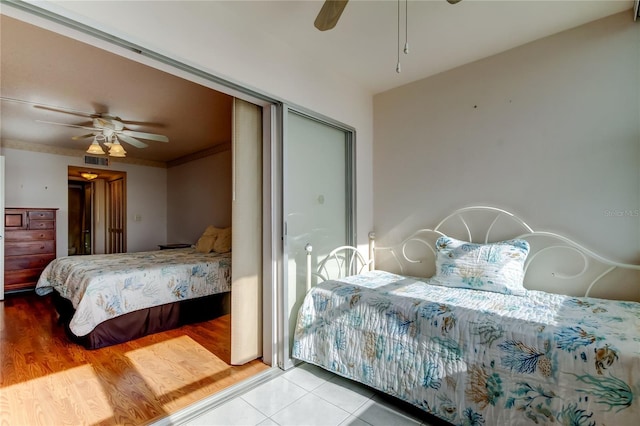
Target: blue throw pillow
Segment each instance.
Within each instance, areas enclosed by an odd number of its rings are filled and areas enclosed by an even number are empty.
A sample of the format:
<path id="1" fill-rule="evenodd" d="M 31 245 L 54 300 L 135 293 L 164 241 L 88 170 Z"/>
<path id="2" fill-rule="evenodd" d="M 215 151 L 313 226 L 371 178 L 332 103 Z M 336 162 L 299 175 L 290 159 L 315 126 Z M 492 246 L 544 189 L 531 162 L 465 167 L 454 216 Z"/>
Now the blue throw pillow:
<path id="1" fill-rule="evenodd" d="M 529 243 L 524 240 L 517 239 L 493 243 L 481 244 L 466 242 L 443 236 L 436 241 L 436 273 L 435 277 L 441 285 L 487 291 L 515 295 L 523 295 L 527 292 L 523 286 L 524 272 L 524 264 L 530 248 Z"/>

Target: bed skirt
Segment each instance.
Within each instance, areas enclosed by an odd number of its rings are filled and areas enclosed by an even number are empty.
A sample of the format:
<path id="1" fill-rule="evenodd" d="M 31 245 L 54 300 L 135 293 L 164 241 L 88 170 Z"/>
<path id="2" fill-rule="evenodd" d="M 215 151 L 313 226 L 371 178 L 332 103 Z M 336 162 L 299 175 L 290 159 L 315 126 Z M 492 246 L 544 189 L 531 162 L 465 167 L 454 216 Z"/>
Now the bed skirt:
<path id="1" fill-rule="evenodd" d="M 191 299 L 144 309 L 122 315 L 108 320 L 100 324 L 90 333 L 84 336 L 76 336 L 69 328 L 69 324 L 75 312 L 71 302 L 54 291 L 52 295 L 53 304 L 59 315 L 59 322 L 65 327 L 65 331 L 70 340 L 89 349 L 96 349 L 121 343 L 148 335 L 176 328 L 188 324 L 210 320 L 226 314 L 230 312 L 230 292 L 220 293 L 195 299 Z"/>

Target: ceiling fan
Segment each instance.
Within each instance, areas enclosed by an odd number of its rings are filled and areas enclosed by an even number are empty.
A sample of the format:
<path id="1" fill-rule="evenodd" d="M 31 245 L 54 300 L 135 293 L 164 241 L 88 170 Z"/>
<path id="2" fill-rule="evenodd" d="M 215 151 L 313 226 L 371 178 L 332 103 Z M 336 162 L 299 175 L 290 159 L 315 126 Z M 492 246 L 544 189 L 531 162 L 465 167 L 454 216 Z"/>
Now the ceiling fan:
<path id="1" fill-rule="evenodd" d="M 91 133 L 72 137 L 73 141 L 91 137 L 98 135 L 103 135 L 106 140 L 105 146 L 113 141 L 114 137 L 137 148 L 146 148 L 148 144 L 137 139 L 143 139 L 161 142 L 169 142 L 168 136 L 163 135 L 136 131 L 130 130 L 125 127 L 125 121 L 118 117 L 102 113 L 91 115 L 92 121 L 91 126 L 83 125 L 68 124 L 41 120 L 36 121 L 43 123 L 90 130 Z"/>
<path id="2" fill-rule="evenodd" d="M 349 0 L 325 0 L 323 5 L 314 22 L 314 26 L 321 31 L 326 31 L 335 27 Z M 447 0 L 448 3 L 453 4 L 459 3 L 462 0 Z"/>
<path id="3" fill-rule="evenodd" d="M 161 142 L 169 142 L 168 137 L 164 135 L 135 131 L 128 129 L 126 125 L 136 125 L 159 126 L 161 124 L 155 123 L 123 120 L 119 117 L 110 114 L 106 112 L 102 113 L 89 113 L 68 108 L 47 105 L 30 101 L 5 97 L 0 97 L 0 100 L 10 102 L 30 105 L 36 108 L 90 118 L 92 122 L 84 124 L 70 124 L 39 120 L 35 120 L 38 122 L 75 128 L 90 130 L 91 133 L 72 137 L 73 141 L 91 137 L 97 137 L 100 142 L 107 146 L 119 143 L 118 139 L 137 148 L 147 148 L 148 144 L 137 139 L 143 139 Z M 96 108 L 107 109 L 105 105 L 97 105 Z"/>

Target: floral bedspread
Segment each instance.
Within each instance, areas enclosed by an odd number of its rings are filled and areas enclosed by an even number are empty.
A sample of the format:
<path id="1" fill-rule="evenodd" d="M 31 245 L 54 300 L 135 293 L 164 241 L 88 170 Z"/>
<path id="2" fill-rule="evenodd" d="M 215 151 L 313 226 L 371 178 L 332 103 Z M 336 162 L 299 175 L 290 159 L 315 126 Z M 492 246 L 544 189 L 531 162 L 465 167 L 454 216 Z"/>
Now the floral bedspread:
<path id="1" fill-rule="evenodd" d="M 433 281 L 404 277 L 379 270 L 335 281 L 326 281 L 310 290 L 300 308 L 295 332 L 292 356 L 398 397 L 453 424 L 464 425 L 532 425 L 537 424 L 586 425 L 637 425 L 640 414 L 640 303 L 574 297 L 531 291 L 519 296 L 431 285 Z"/>
<path id="2" fill-rule="evenodd" d="M 61 296 L 70 300 L 76 311 L 69 325 L 72 332 L 78 336 L 85 336 L 103 321 L 134 311 L 177 301 L 231 291 L 231 254 L 199 253 L 192 248 L 116 254 L 64 257 L 56 259 L 45 268 L 36 286 L 36 294 L 45 295 L 56 289 Z"/>

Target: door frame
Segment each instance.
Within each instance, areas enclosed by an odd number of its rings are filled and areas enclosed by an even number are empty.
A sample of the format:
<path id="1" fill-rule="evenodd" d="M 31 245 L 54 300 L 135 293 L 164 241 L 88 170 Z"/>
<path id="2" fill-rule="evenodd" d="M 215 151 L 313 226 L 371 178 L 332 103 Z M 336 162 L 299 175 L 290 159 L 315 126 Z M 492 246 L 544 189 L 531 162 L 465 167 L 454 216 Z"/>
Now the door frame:
<path id="1" fill-rule="evenodd" d="M 68 181 L 89 182 L 80 176 L 81 172 L 88 172 L 98 174 L 96 178 L 90 181 L 92 189 L 91 204 L 92 215 L 91 226 L 91 254 L 102 254 L 109 253 L 108 230 L 110 215 L 110 195 L 108 189 L 108 182 L 119 179 L 123 179 L 123 189 L 119 202 L 123 207 L 120 218 L 124 227 L 124 252 L 126 252 L 127 242 L 127 232 L 126 228 L 127 216 L 126 210 L 127 204 L 127 172 L 123 171 L 108 169 L 103 169 L 70 165 L 67 168 L 67 177 Z M 97 245 L 100 240 L 102 246 L 97 250 Z M 96 238 L 99 233 L 101 234 L 100 238 Z M 98 182 L 103 182 L 98 185 Z"/>
<path id="2" fill-rule="evenodd" d="M 5 174 L 5 157 L 2 155 L 0 155 L 0 210 L 3 214 L 3 219 L 1 224 L 0 222 L 0 301 L 4 300 L 5 296 L 4 295 L 4 229 L 5 221 L 4 223 L 5 195 L 5 186 L 4 182 Z"/>

